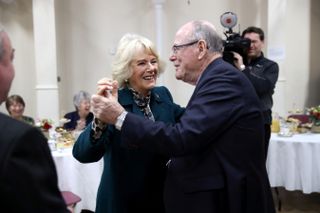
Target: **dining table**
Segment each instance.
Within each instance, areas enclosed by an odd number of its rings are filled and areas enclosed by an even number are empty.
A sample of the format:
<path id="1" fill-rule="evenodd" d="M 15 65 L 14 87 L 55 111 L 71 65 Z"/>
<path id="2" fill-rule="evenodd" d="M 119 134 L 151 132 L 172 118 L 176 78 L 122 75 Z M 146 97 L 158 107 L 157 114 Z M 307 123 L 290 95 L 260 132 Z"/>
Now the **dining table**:
<path id="1" fill-rule="evenodd" d="M 83 164 L 76 160 L 72 155 L 72 148 L 66 148 L 62 149 L 51 151 L 53 157 L 57 172 L 58 178 L 58 184 L 60 191 L 70 191 L 77 195 L 81 198 L 80 202 L 76 204 L 75 209 L 75 213 L 80 213 L 82 209 L 85 209 L 93 211 L 95 210 L 96 198 L 98 188 L 103 169 L 103 160 L 93 163 L 89 163 Z"/>
<path id="2" fill-rule="evenodd" d="M 285 135 L 274 133 L 271 134 L 266 165 L 271 186 L 272 187 L 283 187 L 287 190 L 291 191 L 296 190 L 301 190 L 303 193 L 308 194 L 314 192 L 320 192 L 320 134 L 316 134 L 309 132 L 301 134 Z"/>

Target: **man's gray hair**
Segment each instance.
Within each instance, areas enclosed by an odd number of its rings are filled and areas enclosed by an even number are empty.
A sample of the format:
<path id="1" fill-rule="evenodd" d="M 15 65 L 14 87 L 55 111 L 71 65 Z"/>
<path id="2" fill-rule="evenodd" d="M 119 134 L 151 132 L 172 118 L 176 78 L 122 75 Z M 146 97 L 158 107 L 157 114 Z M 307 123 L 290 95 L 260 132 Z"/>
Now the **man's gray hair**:
<path id="1" fill-rule="evenodd" d="M 214 52 L 222 53 L 223 51 L 223 40 L 217 32 L 214 26 L 210 23 L 206 21 L 194 21 L 192 22 L 193 28 L 193 32 L 191 32 L 191 37 L 193 37 L 192 40 L 198 40 L 202 39 L 206 41 L 208 46 L 209 51 Z"/>
<path id="2" fill-rule="evenodd" d="M 81 90 L 76 94 L 74 95 L 73 100 L 74 105 L 77 110 L 78 110 L 78 108 L 83 100 L 91 101 L 90 100 L 91 96 L 90 95 L 88 92 Z"/>

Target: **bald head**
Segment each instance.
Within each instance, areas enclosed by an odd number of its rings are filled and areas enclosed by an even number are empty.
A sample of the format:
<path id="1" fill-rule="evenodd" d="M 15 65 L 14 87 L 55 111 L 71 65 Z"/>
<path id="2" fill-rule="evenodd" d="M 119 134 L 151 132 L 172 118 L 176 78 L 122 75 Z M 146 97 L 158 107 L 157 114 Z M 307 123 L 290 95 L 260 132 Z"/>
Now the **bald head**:
<path id="1" fill-rule="evenodd" d="M 12 63 L 14 52 L 11 45 L 11 42 L 6 32 L 2 29 L 0 29 L 0 104 L 5 101 L 9 92 L 13 78 L 14 78 L 14 68 Z"/>
<path id="2" fill-rule="evenodd" d="M 221 53 L 222 53 L 223 49 L 223 41 L 221 37 L 218 34 L 214 25 L 209 22 L 205 20 L 194 20 L 196 21 L 191 21 L 185 24 L 178 30 L 176 35 L 182 35 L 189 38 L 189 40 L 198 40 L 202 39 L 206 41 L 208 46 L 208 50 L 212 52 Z"/>
<path id="3" fill-rule="evenodd" d="M 185 24 L 177 31 L 172 48 L 173 53 L 170 57 L 170 61 L 172 61 L 175 67 L 176 71 L 175 75 L 177 79 L 194 85 L 197 83 L 198 79 L 201 74 L 212 61 L 222 56 L 223 46 L 223 41 L 217 33 L 215 28 L 210 22 L 206 21 L 192 21 Z"/>

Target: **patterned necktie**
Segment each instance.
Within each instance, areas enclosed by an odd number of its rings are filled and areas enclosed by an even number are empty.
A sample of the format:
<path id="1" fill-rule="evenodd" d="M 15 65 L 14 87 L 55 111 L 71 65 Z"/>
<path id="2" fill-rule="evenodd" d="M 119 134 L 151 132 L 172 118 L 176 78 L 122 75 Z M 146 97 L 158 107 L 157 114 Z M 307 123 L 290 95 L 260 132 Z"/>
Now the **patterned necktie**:
<path id="1" fill-rule="evenodd" d="M 129 90 L 132 91 L 133 95 L 133 98 L 135 102 L 139 107 L 142 112 L 143 112 L 145 117 L 151 120 L 155 121 L 155 120 L 149 105 L 151 96 L 151 91 L 149 91 L 148 95 L 146 97 L 142 97 L 138 92 L 133 89 L 134 88 L 129 87 Z"/>

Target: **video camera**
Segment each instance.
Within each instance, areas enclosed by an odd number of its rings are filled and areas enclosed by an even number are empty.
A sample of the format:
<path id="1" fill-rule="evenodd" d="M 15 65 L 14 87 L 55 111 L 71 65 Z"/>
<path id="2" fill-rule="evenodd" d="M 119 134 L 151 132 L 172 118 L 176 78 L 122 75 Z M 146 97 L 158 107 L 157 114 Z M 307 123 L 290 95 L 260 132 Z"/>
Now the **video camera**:
<path id="1" fill-rule="evenodd" d="M 231 64 L 235 66 L 234 63 L 234 57 L 232 52 L 236 52 L 240 54 L 242 57 L 244 62 L 247 61 L 247 52 L 249 48 L 251 43 L 250 39 L 244 38 L 241 37 L 239 33 L 237 33 L 233 32 L 232 28 L 237 24 L 237 16 L 235 13 L 231 12 L 226 12 L 220 16 L 220 22 L 222 26 L 228 29 L 228 30 L 224 32 L 225 36 L 226 36 L 226 40 L 224 40 L 224 46 L 223 59 Z"/>

